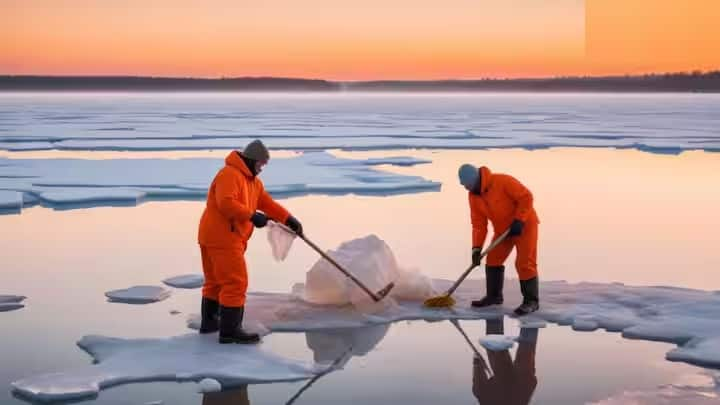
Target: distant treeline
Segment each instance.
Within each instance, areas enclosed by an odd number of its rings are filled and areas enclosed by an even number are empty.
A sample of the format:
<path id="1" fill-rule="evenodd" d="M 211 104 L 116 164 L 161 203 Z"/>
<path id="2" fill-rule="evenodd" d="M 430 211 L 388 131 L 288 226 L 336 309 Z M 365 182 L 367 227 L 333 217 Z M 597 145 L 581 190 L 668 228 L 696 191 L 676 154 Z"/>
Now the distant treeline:
<path id="1" fill-rule="evenodd" d="M 320 80 L 285 78 L 230 78 L 212 79 L 115 76 L 0 76 L 0 91 L 230 91 L 306 91 L 325 92 L 358 91 L 429 92 L 470 92 L 489 91 L 498 92 L 519 91 L 542 92 L 720 92 L 720 71 L 705 72 L 655 74 L 635 76 L 581 77 L 565 77 L 534 79 L 498 79 L 419 81 L 375 81 L 343 82 Z"/>

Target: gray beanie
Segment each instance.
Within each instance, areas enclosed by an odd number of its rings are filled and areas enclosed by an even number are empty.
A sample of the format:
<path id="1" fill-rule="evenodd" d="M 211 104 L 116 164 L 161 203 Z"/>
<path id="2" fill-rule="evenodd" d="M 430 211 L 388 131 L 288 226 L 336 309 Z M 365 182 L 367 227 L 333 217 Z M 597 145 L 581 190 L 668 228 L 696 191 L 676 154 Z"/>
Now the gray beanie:
<path id="1" fill-rule="evenodd" d="M 258 161 L 268 161 L 270 158 L 269 152 L 265 145 L 259 140 L 254 140 L 247 145 L 244 150 L 243 155 L 248 158 Z"/>

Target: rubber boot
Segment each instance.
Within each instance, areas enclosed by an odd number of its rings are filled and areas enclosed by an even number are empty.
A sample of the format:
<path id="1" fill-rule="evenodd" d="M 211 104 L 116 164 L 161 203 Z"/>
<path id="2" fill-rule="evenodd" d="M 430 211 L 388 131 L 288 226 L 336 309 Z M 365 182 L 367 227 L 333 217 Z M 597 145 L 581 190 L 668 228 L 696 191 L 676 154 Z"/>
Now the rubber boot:
<path id="1" fill-rule="evenodd" d="M 205 334 L 217 332 L 219 329 L 219 305 L 218 301 L 209 298 L 203 297 L 201 303 L 201 323 L 199 331 L 201 334 Z"/>
<path id="2" fill-rule="evenodd" d="M 504 266 L 486 266 L 485 270 L 486 278 L 486 296 L 479 300 L 472 301 L 471 305 L 474 307 L 484 307 L 492 305 L 499 305 L 503 303 Z"/>
<path id="3" fill-rule="evenodd" d="M 523 303 L 514 311 L 516 315 L 521 316 L 537 311 L 539 308 L 539 290 L 538 277 L 527 280 L 520 280 L 521 291 L 523 296 Z"/>
<path id="4" fill-rule="evenodd" d="M 486 335 L 504 335 L 504 318 L 497 319 L 486 319 Z"/>
<path id="5" fill-rule="evenodd" d="M 219 343 L 223 344 L 230 343 L 250 344 L 257 343 L 260 341 L 259 335 L 254 333 L 246 333 L 242 328 L 242 323 L 244 315 L 244 307 L 228 307 L 220 305 L 220 324 Z"/>

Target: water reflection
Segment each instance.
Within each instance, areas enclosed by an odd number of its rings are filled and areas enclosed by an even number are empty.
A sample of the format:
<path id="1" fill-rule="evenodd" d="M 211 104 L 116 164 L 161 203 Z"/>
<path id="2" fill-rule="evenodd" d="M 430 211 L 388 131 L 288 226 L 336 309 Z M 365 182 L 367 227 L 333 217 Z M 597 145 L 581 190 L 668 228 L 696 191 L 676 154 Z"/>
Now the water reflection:
<path id="1" fill-rule="evenodd" d="M 202 405 L 250 405 L 250 403 L 246 384 L 230 390 L 208 393 L 203 394 Z"/>
<path id="2" fill-rule="evenodd" d="M 305 383 L 286 401 L 286 405 L 293 404 L 311 387 L 324 376 L 336 370 L 341 369 L 355 356 L 364 356 L 371 352 L 387 334 L 390 324 L 384 324 L 367 327 L 310 331 L 305 333 L 307 347 L 312 351 L 315 363 L 325 366 L 325 370 L 319 373 Z M 247 384 L 221 392 L 203 394 L 202 405 L 237 405 L 250 404 Z"/>
<path id="3" fill-rule="evenodd" d="M 526 405 L 530 403 L 538 384 L 538 379 L 536 374 L 535 359 L 539 329 L 521 328 L 518 340 L 518 347 L 514 362 L 509 349 L 500 351 L 486 350 L 487 362 L 456 320 L 453 323 L 474 352 L 472 374 L 472 393 L 480 405 L 494 405 L 498 404 L 509 405 Z M 504 335 L 504 318 L 486 320 L 486 335 Z"/>

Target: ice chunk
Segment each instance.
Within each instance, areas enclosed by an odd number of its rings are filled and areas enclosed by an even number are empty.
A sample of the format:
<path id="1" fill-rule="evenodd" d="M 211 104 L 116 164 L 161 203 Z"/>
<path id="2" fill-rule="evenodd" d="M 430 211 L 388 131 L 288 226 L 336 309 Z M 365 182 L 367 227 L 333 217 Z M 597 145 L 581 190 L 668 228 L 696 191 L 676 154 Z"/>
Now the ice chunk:
<path id="1" fill-rule="evenodd" d="M 273 221 L 270 221 L 267 226 L 268 231 L 267 232 L 268 241 L 271 247 L 272 254 L 275 260 L 280 261 L 285 260 L 294 240 L 297 236 L 295 234 L 283 225 L 281 225 Z"/>
<path id="2" fill-rule="evenodd" d="M 210 378 L 204 378 L 198 383 L 199 387 L 198 388 L 198 392 L 205 393 L 218 392 L 222 390 L 222 385 L 217 380 Z"/>
<path id="3" fill-rule="evenodd" d="M 96 397 L 101 389 L 126 383 L 156 381 L 200 381 L 205 378 L 211 378 L 228 387 L 250 383 L 303 380 L 312 377 L 317 370 L 316 366 L 282 358 L 264 350 L 258 345 L 218 345 L 216 335 L 202 335 L 194 333 L 167 338 L 147 339 L 125 339 L 97 336 L 85 336 L 78 342 L 79 346 L 93 357 L 96 363 L 77 369 L 46 374 L 13 382 L 12 386 L 15 393 L 31 400 L 40 401 L 75 400 Z"/>
<path id="4" fill-rule="evenodd" d="M 672 361 L 681 361 L 701 366 L 710 367 L 716 367 L 720 362 L 720 336 L 712 338 L 694 338 L 680 347 L 673 349 L 667 353 L 666 358 Z"/>
<path id="5" fill-rule="evenodd" d="M 200 288 L 204 283 L 204 276 L 201 274 L 186 274 L 188 275 L 183 275 L 171 277 L 164 280 L 163 279 L 163 283 L 172 287 L 189 289 Z"/>
<path id="6" fill-rule="evenodd" d="M 389 296 L 403 300 L 420 300 L 430 297 L 434 292 L 431 280 L 415 270 L 407 270 L 400 268 L 390 247 L 382 240 L 374 235 L 349 241 L 340 245 L 337 250 L 328 252 L 329 255 L 351 273 L 374 293 L 385 287 L 391 282 L 395 282 L 395 286 Z M 372 312 L 385 308 L 372 307 L 371 299 L 364 290 L 324 259 L 320 259 L 307 273 L 304 294 L 304 299 L 311 303 L 327 305 L 338 305 L 351 304 L 358 308 L 362 306 Z"/>
<path id="7" fill-rule="evenodd" d="M 507 350 L 513 347 L 515 343 L 517 338 L 509 336 L 501 335 L 487 335 L 479 339 L 481 345 L 488 350 L 495 351 L 500 351 Z"/>
<path id="8" fill-rule="evenodd" d="M 161 301 L 167 298 L 171 295 L 170 291 L 162 287 L 156 286 L 134 286 L 129 288 L 109 291 L 105 293 L 106 296 L 110 302 L 116 302 L 132 304 L 146 304 Z"/>

